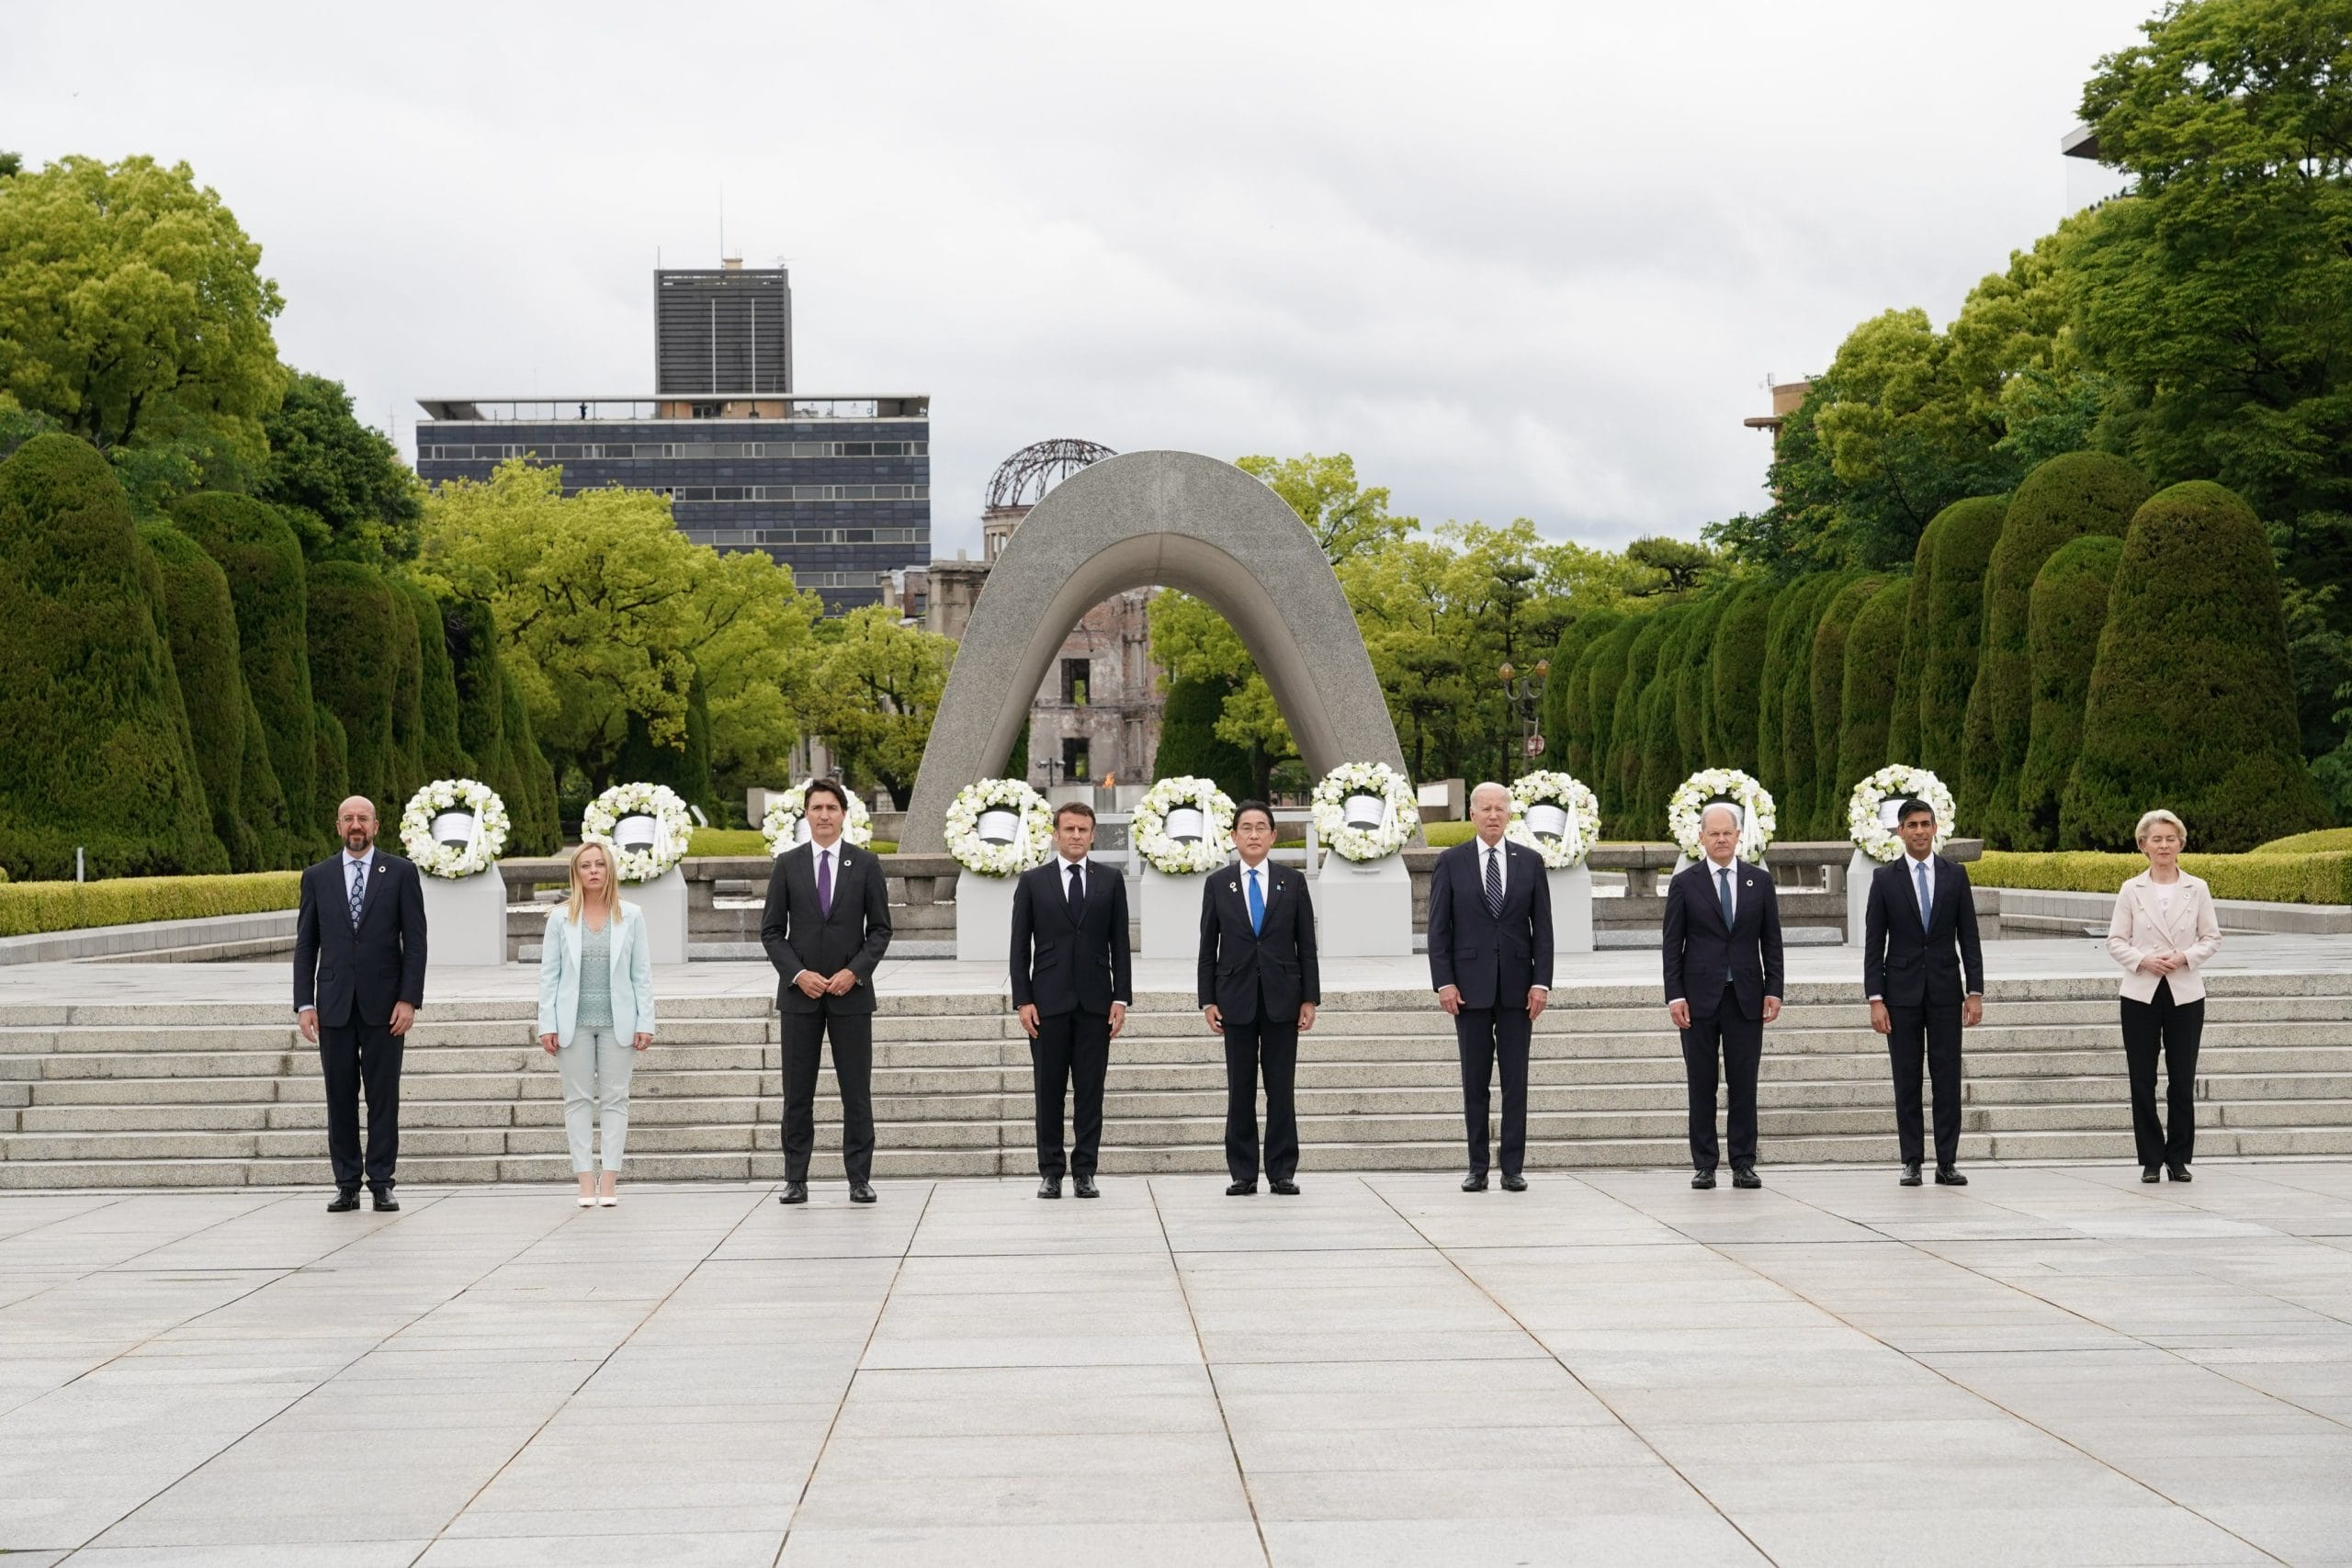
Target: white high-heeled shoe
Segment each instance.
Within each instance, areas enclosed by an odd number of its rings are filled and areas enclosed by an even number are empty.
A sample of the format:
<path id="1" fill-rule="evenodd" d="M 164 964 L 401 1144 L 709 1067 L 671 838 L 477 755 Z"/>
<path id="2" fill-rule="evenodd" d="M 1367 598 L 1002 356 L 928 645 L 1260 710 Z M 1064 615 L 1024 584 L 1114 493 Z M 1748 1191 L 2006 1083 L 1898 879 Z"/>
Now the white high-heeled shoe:
<path id="1" fill-rule="evenodd" d="M 616 1194 L 601 1194 L 596 1201 L 597 1206 L 607 1208 L 617 1206 L 618 1198 Z"/>
<path id="2" fill-rule="evenodd" d="M 577 1206 L 583 1209 L 594 1206 L 596 1199 L 592 1195 L 583 1194 L 577 1198 Z"/>

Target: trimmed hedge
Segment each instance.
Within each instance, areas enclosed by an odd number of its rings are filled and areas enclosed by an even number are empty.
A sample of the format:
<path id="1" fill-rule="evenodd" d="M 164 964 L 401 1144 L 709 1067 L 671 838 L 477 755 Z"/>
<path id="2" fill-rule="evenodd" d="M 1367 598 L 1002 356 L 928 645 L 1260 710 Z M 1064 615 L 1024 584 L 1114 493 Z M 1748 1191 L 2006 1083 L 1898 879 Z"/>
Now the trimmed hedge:
<path id="1" fill-rule="evenodd" d="M 552 769 L 537 745 L 519 682 L 503 660 L 499 665 L 502 691 L 502 722 L 515 794 L 506 796 L 514 829 L 511 852 L 546 854 L 555 853 L 561 844 L 560 811 Z"/>
<path id="2" fill-rule="evenodd" d="M 388 794 L 396 812 L 429 780 L 424 762 L 423 680 L 421 629 L 413 603 L 401 581 L 388 577 L 384 584 L 390 604 L 391 641 L 384 651 L 393 665 L 390 749 L 388 754 Z"/>
<path id="3" fill-rule="evenodd" d="M 1579 661 L 1589 695 L 1581 722 L 1572 716 L 1571 747 L 1582 743 L 1582 752 L 1571 751 L 1570 772 L 1595 790 L 1605 801 L 1609 789 L 1606 769 L 1608 745 L 1612 735 L 1615 705 L 1624 686 L 1630 646 L 1643 628 L 1643 617 L 1629 617 L 1595 639 Z"/>
<path id="4" fill-rule="evenodd" d="M 1977 497 L 1954 502 L 1937 516 L 1932 593 L 1924 607 L 1924 618 L 1914 618 L 1910 636 L 1924 639 L 1917 694 L 1917 750 L 1909 753 L 1894 752 L 1891 761 L 1916 761 L 1958 792 L 1964 782 L 1963 743 L 1967 709 L 1977 673 L 1987 567 L 2006 532 L 2007 498 Z M 1964 814 L 1973 818 L 1981 803 L 1964 797 L 1959 802 Z"/>
<path id="5" fill-rule="evenodd" d="M 1989 844 L 2008 847 L 2021 842 L 2018 788 L 2030 738 L 2032 703 L 2029 640 L 2031 585 L 2049 558 L 2072 539 L 2087 535 L 2121 536 L 2150 493 L 2149 484 L 2127 460 L 2105 452 L 2075 452 L 2051 458 L 2033 468 L 2018 486 L 1986 575 L 1983 647 L 1977 681 L 1984 689 L 1980 717 L 1971 713 L 1977 748 L 1964 772 L 1968 787 L 1967 816 Z"/>
<path id="6" fill-rule="evenodd" d="M 127 496 L 103 457 L 86 443 L 53 431 L 27 440 L 0 468 L 0 863 L 17 877 L 70 877 L 79 845 L 93 874 L 226 873 L 229 858 L 212 830 L 200 773 L 184 738 L 187 727 L 172 659 L 152 592 L 161 575 L 140 547 Z"/>
<path id="7" fill-rule="evenodd" d="M 1840 806 L 1838 762 L 1842 731 L 1845 657 L 1853 620 L 1886 582 L 1882 577 L 1863 576 L 1850 580 L 1831 593 L 1815 630 L 1810 672 L 1813 732 L 1816 769 L 1810 800 L 1784 802 L 1779 814 L 1781 835 L 1794 838 L 1822 838 Z"/>
<path id="8" fill-rule="evenodd" d="M 1657 669 L 1659 650 L 1673 625 L 1663 609 L 1645 615 L 1626 654 L 1626 672 L 1613 707 L 1610 743 L 1596 784 L 1604 816 L 1611 819 L 1632 819 L 1640 810 L 1643 765 L 1644 703 Z"/>
<path id="9" fill-rule="evenodd" d="M 2030 599 L 2028 644 L 2033 698 L 2029 746 L 2018 781 L 2016 837 L 2021 849 L 2056 849 L 2064 795 L 2080 749 L 2083 716 L 2091 671 L 2106 616 L 2109 589 L 2123 551 L 2121 539 L 2096 534 L 2077 538 L 2054 552 L 2036 578 Z"/>
<path id="10" fill-rule="evenodd" d="M 317 701 L 336 716 L 345 733 L 349 795 L 365 795 L 377 805 L 379 821 L 396 819 L 407 798 L 395 793 L 401 772 L 394 767 L 393 708 L 400 680 L 399 633 L 413 628 L 380 573 L 353 561 L 327 561 L 315 564 L 309 576 L 308 634 L 313 691 Z"/>
<path id="11" fill-rule="evenodd" d="M 2220 852 L 2241 851 L 2280 835 L 2331 826 L 2330 816 L 2301 755 L 2279 590 L 2272 553 L 2260 522 L 2244 500 L 2211 481 L 2188 481 L 2159 492 L 2138 510 L 2126 538 L 2088 690 L 2082 747 L 2061 813 L 2061 842 L 2070 847 L 2126 847 L 2142 811 L 2161 803 L 2188 822 L 2193 840 Z"/>
<path id="12" fill-rule="evenodd" d="M 1657 666 L 1643 699 L 1640 764 L 1634 822 L 1657 821 L 1663 829 L 1665 803 L 1689 770 L 1681 765 L 1683 754 L 1678 727 L 1677 702 L 1682 674 L 1691 660 L 1692 641 L 1699 617 L 1697 604 L 1688 601 L 1661 608 L 1657 615 L 1671 618 L 1670 627 L 1659 649 Z"/>
<path id="13" fill-rule="evenodd" d="M 1741 769 L 1753 775 L 1758 773 L 1758 728 L 1761 674 L 1773 590 L 1760 581 L 1740 590 L 1725 608 L 1716 630 L 1710 659 L 1712 704 L 1710 708 L 1709 751 L 1713 765 Z"/>
<path id="14" fill-rule="evenodd" d="M 447 624 L 441 601 L 423 584 L 404 580 L 395 585 L 407 598 L 417 627 L 420 656 L 421 761 L 425 778 L 471 776 L 475 764 L 459 739 L 458 701 Z"/>
<path id="15" fill-rule="evenodd" d="M 339 813 L 340 802 L 351 795 L 347 754 L 347 744 L 341 722 L 321 704 L 313 705 L 312 728 L 314 742 L 314 775 L 321 796 L 326 803 L 326 820 L 331 826 Z"/>
<path id="16" fill-rule="evenodd" d="M 1571 713 L 1571 694 L 1580 694 L 1576 705 L 1580 711 L 1589 690 L 1572 676 L 1593 640 L 1623 620 L 1623 614 L 1611 609 L 1580 614 L 1562 633 L 1548 659 L 1552 673 L 1539 700 L 1539 717 L 1555 766 L 1570 767 L 1574 718 Z M 1164 769 L 1155 769 L 1155 778 L 1175 776 Z"/>
<path id="17" fill-rule="evenodd" d="M 2318 829 L 2275 840 L 2255 847 L 2252 853 L 2307 853 L 2316 852 L 2340 850 L 2352 851 L 2352 827 Z"/>
<path id="18" fill-rule="evenodd" d="M 1891 751 L 1898 757 L 1917 758 L 1922 754 L 1919 740 L 1919 693 L 1928 639 L 1925 630 L 1932 590 L 1936 543 L 1941 524 L 1951 509 L 1948 507 L 1931 518 L 1916 545 L 1905 618 L 1905 637 L 1898 669 L 1889 743 Z"/>
<path id="19" fill-rule="evenodd" d="M 1713 638 L 1731 595 L 1718 592 L 1697 598 L 1685 653 L 1677 672 L 1673 703 L 1678 747 L 1674 785 L 1703 765 L 1707 751 L 1709 706 L 1712 694 L 1712 672 L 1709 663 Z"/>
<path id="20" fill-rule="evenodd" d="M 1832 579 L 1822 573 L 1800 578 L 1783 586 L 1772 598 L 1759 682 L 1758 751 L 1760 772 L 1775 781 L 1776 789 L 1787 787 L 1784 761 L 1788 716 L 1788 671 L 1792 662 L 1802 657 L 1809 662 L 1810 645 L 1822 590 Z"/>
<path id="21" fill-rule="evenodd" d="M 106 926 L 293 909 L 299 902 L 300 872 L 273 871 L 255 874 L 133 877 L 86 882 L 55 881 L 0 883 L 0 936 L 24 935 Z"/>
<path id="22" fill-rule="evenodd" d="M 2179 858 L 2183 868 L 2207 882 L 2213 897 L 2317 905 L 2352 905 L 2352 851 L 2339 850 L 2316 853 L 2185 853 Z M 2044 890 L 2113 893 L 2130 877 L 2146 869 L 2146 858 L 2136 852 L 2045 852 L 1987 851 L 1968 868 L 1974 886 Z"/>
<path id="23" fill-rule="evenodd" d="M 1831 788 L 1835 805 L 1842 807 L 1844 794 L 1855 781 L 1886 764 L 1893 698 L 1903 638 L 1903 622 L 1908 604 L 1908 581 L 1899 577 L 1884 583 L 1856 614 L 1846 641 L 1841 694 L 1838 773 Z"/>

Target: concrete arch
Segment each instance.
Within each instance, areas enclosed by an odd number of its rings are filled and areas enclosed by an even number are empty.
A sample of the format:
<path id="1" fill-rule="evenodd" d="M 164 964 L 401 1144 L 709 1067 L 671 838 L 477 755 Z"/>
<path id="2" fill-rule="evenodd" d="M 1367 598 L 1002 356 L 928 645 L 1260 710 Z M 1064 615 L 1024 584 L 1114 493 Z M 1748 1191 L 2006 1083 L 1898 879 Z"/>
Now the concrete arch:
<path id="1" fill-rule="evenodd" d="M 944 851 L 943 816 L 957 790 L 1002 768 L 1032 701 L 1067 633 L 1090 607 L 1118 592 L 1155 584 L 1178 588 L 1209 602 L 1235 627 L 1266 680 L 1313 774 L 1351 760 L 1385 761 L 1402 771 L 1404 762 L 1393 722 L 1349 606 L 1319 545 L 1289 507 L 1261 482 L 1226 462 L 1182 451 L 1142 451 L 1105 459 L 1066 479 L 1030 512 L 990 570 L 961 646 L 927 744 L 902 832 L 903 852 Z"/>

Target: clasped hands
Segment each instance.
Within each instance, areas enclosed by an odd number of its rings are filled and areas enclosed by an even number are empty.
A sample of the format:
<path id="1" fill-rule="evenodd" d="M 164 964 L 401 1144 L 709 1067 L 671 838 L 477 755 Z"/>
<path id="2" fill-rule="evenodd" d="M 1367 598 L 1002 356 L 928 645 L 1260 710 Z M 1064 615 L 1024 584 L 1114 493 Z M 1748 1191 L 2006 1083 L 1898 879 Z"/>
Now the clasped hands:
<path id="1" fill-rule="evenodd" d="M 828 996 L 844 996 L 857 984 L 857 977 L 851 969 L 842 968 L 829 978 L 818 976 L 814 971 L 804 969 L 796 977 L 794 984 L 806 996 L 813 999 Z"/>
<path id="2" fill-rule="evenodd" d="M 2138 964 L 2141 969 L 2164 976 L 2183 971 L 2190 966 L 2185 955 L 2176 953 L 2144 954 Z"/>

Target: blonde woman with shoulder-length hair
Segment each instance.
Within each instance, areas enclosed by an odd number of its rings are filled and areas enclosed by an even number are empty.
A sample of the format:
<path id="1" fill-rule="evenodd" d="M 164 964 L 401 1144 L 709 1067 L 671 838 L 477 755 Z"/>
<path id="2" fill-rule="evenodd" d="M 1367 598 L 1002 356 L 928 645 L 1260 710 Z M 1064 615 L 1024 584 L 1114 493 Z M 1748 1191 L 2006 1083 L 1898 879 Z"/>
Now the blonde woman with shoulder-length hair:
<path id="1" fill-rule="evenodd" d="M 2203 1020 L 2205 990 L 2199 969 L 2219 949 L 2222 934 L 2207 884 L 2179 868 L 2178 858 L 2188 842 L 2188 829 L 2177 815 L 2159 807 L 2142 816 L 2134 838 L 2150 868 L 2126 881 L 2119 894 L 2107 941 L 2110 953 L 2122 968 L 2120 1023 L 2127 1060 L 2136 1148 L 2143 1182 L 2157 1182 L 2161 1167 L 2176 1181 L 2188 1181 L 2194 1142 L 2195 1071 Z M 2159 1114 L 2154 1086 L 2159 1055 L 2165 1061 L 2169 1126 Z"/>
<path id="2" fill-rule="evenodd" d="M 582 843 L 571 857 L 569 898 L 549 916 L 542 950 L 537 1028 L 540 1045 L 558 1061 L 564 1097 L 565 1122 L 571 1162 L 579 1185 L 578 1206 L 614 1207 L 627 1131 L 629 1081 L 635 1054 L 651 1045 L 655 1029 L 650 948 L 639 908 L 621 900 L 611 855 L 601 842 Z M 601 1124 L 601 1189 L 592 1145 Z"/>

